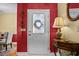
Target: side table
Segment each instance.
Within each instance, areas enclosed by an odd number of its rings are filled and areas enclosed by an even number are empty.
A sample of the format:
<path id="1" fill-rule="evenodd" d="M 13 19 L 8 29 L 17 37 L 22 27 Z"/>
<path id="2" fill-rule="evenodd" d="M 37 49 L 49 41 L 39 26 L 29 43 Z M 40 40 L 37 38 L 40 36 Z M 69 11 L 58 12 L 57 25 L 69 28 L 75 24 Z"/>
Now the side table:
<path id="1" fill-rule="evenodd" d="M 70 41 L 59 40 L 55 39 L 57 40 L 54 40 L 54 45 L 53 45 L 55 48 L 64 50 L 69 51 L 71 52 L 71 56 L 72 55 L 78 56 L 79 54 L 79 43 L 74 42 Z M 61 51 L 59 51 L 59 52 L 61 56 Z"/>

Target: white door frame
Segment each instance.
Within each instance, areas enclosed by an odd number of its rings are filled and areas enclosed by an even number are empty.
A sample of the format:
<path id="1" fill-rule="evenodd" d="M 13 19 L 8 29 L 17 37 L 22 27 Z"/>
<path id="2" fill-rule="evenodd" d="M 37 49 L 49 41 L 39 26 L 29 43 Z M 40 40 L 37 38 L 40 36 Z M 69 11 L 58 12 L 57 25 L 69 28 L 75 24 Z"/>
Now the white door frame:
<path id="1" fill-rule="evenodd" d="M 48 24 L 49 28 L 49 32 L 48 30 L 49 34 L 49 40 L 48 45 L 49 43 L 48 47 L 49 45 L 48 49 L 50 50 L 50 9 L 28 9 L 27 12 L 27 52 L 29 52 L 28 49 L 28 10 L 38 10 L 42 11 L 40 10 L 44 11 L 49 10 L 49 16 L 48 16 L 49 18 L 48 23 L 49 21 L 49 26 Z"/>

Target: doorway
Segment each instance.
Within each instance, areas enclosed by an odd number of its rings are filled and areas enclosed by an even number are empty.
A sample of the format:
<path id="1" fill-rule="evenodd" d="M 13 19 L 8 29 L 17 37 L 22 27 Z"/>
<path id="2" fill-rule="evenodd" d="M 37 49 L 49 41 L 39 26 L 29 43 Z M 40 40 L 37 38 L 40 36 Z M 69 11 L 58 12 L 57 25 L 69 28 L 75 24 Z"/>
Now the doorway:
<path id="1" fill-rule="evenodd" d="M 37 54 L 41 54 L 50 53 L 50 10 L 48 9 L 28 9 L 27 12 L 27 51 L 28 53 Z"/>

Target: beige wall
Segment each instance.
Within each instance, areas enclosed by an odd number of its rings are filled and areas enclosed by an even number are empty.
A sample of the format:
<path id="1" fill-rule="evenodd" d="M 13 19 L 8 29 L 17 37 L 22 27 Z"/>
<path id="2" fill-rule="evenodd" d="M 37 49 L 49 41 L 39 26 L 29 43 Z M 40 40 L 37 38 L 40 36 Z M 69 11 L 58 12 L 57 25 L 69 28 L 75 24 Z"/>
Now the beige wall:
<path id="1" fill-rule="evenodd" d="M 11 32 L 16 33 L 17 29 L 17 14 L 15 13 L 1 13 L 0 16 L 0 32 Z"/>
<path id="2" fill-rule="evenodd" d="M 68 26 L 67 27 L 63 27 L 62 30 L 63 35 L 66 41 L 67 40 L 71 40 L 79 43 L 79 31 L 78 33 L 77 29 L 79 26 L 79 20 L 77 21 L 73 21 L 75 22 L 69 21 L 69 19 L 67 17 L 67 4 L 66 3 L 64 4 L 58 4 L 58 16 L 59 16 L 63 17 L 66 22 L 67 22 Z"/>

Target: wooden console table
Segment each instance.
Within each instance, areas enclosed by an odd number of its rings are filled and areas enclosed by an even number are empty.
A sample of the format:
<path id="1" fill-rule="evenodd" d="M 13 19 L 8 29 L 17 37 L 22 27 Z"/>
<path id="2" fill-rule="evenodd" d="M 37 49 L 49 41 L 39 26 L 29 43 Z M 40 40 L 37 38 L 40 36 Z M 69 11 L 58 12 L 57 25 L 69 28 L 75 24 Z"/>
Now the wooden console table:
<path id="1" fill-rule="evenodd" d="M 70 51 L 73 56 L 74 51 L 75 53 L 75 55 L 78 56 L 79 54 L 79 43 L 77 43 L 69 41 L 59 40 L 55 39 L 54 41 L 54 45 L 53 45 L 55 48 L 65 50 Z M 61 56 L 61 51 L 59 51 L 59 52 Z M 56 54 L 55 53 L 55 55 L 56 55 Z"/>

